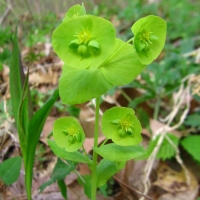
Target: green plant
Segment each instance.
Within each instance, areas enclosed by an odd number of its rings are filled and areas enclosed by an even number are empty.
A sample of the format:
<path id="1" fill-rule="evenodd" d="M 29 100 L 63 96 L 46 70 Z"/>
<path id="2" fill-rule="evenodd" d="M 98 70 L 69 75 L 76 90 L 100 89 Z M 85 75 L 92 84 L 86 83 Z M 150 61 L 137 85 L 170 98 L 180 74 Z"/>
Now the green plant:
<path id="1" fill-rule="evenodd" d="M 11 41 L 12 37 L 12 33 L 11 29 L 7 28 L 4 28 L 0 27 L 0 72 L 3 68 L 3 64 L 7 64 L 8 65 L 11 54 L 10 55 L 10 50 L 9 45 Z"/>
<path id="2" fill-rule="evenodd" d="M 85 153 L 83 144 L 84 138 L 84 133 L 79 123 L 72 117 L 64 117 L 56 120 L 54 124 L 53 133 L 54 141 L 48 140 L 49 145 L 53 151 L 58 157 L 76 162 L 80 162 L 87 163 L 92 173 L 85 178 L 86 186 L 84 186 L 87 195 L 92 199 L 96 199 L 96 189 L 104 185 L 110 178 L 114 174 L 125 166 L 126 161 L 143 155 L 145 151 L 142 146 L 137 145 L 143 140 L 140 134 L 141 130 L 141 125 L 133 110 L 129 108 L 111 108 L 104 113 L 102 120 L 102 130 L 106 138 L 105 142 L 98 148 L 98 133 L 100 97 L 110 89 L 114 87 L 130 83 L 145 67 L 145 65 L 149 64 L 158 57 L 164 45 L 166 34 L 166 23 L 160 18 L 152 15 L 139 19 L 132 27 L 132 31 L 135 36 L 126 42 L 126 43 L 116 37 L 116 32 L 112 24 L 108 21 L 102 18 L 86 14 L 84 6 L 76 5 L 69 9 L 62 23 L 56 29 L 53 33 L 52 40 L 54 50 L 64 63 L 62 74 L 59 83 L 59 92 L 61 99 L 64 104 L 80 104 L 96 97 L 95 127 L 93 153 L 92 161 L 88 156 L 77 151 L 82 148 Z M 103 158 L 97 166 L 97 157 L 98 153 Z M 113 143 L 107 144 L 108 139 L 112 139 Z M 131 41 L 133 45 L 129 44 Z M 89 181 L 91 176 L 91 182 Z"/>
<path id="3" fill-rule="evenodd" d="M 33 169 L 34 157 L 36 149 L 43 126 L 48 115 L 54 103 L 58 97 L 58 90 L 55 91 L 53 95 L 49 98 L 43 106 L 33 114 L 32 105 L 29 88 L 28 81 L 28 73 L 26 78 L 23 72 L 23 67 L 20 58 L 20 54 L 18 45 L 17 40 L 17 35 L 15 31 L 13 42 L 13 47 L 10 66 L 10 89 L 12 105 L 13 114 L 17 126 L 21 150 L 23 158 L 23 162 L 25 170 L 25 182 L 27 195 L 28 199 L 31 199 L 32 174 Z"/>

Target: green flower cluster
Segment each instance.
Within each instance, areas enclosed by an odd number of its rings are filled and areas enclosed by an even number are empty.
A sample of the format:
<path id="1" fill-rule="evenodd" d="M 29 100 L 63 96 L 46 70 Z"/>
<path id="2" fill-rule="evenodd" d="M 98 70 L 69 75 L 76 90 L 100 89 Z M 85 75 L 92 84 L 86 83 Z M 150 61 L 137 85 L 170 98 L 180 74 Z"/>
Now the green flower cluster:
<path id="1" fill-rule="evenodd" d="M 141 132 L 142 129 L 141 125 L 134 112 L 131 108 L 119 107 L 113 107 L 105 112 L 102 118 L 102 130 L 104 134 L 108 139 L 112 139 L 113 142 L 119 145 L 126 146 L 133 146 L 140 143 L 142 141 Z"/>
<path id="2" fill-rule="evenodd" d="M 64 117 L 57 119 L 54 123 L 53 132 L 53 136 L 58 146 L 62 148 L 65 148 L 66 151 L 71 152 L 75 151 L 81 148 L 82 145 L 85 139 L 85 134 L 81 126 L 77 120 L 75 118 L 71 117 Z"/>

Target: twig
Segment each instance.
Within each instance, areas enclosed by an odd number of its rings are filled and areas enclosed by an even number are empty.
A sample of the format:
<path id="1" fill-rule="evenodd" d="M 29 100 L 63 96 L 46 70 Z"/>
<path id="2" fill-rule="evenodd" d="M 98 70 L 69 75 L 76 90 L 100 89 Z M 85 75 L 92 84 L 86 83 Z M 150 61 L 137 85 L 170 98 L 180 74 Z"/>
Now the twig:
<path id="1" fill-rule="evenodd" d="M 118 182 L 131 190 L 139 195 L 151 200 L 154 200 L 150 197 L 146 196 L 146 195 L 141 193 L 141 192 L 132 187 L 131 187 L 125 183 L 121 181 L 117 178 L 114 176 L 112 177 Z"/>
<path id="2" fill-rule="evenodd" d="M 188 84 L 186 88 L 184 88 L 184 82 L 194 76 L 193 74 L 188 76 L 183 79 L 179 90 L 178 92 L 174 94 L 174 105 L 172 111 L 164 120 L 165 122 L 166 120 L 166 125 L 157 130 L 154 136 L 153 137 L 154 140 L 158 134 L 160 137 L 155 147 L 147 161 L 146 165 L 144 169 L 144 177 L 143 182 L 144 188 L 144 192 L 145 196 L 148 192 L 149 188 L 149 182 L 150 184 L 149 178 L 151 171 L 152 170 L 154 161 L 162 143 L 164 138 L 168 132 L 170 132 L 178 128 L 184 121 L 189 111 L 190 105 L 190 98 L 189 100 L 190 92 L 190 87 L 191 89 L 190 81 L 188 81 Z M 179 122 L 175 125 L 174 126 L 170 126 L 171 123 L 174 119 L 183 105 L 186 105 L 186 107 L 180 118 Z M 184 165 L 178 153 L 178 151 L 176 157 L 176 158 L 183 168 L 184 169 L 187 181 L 189 184 L 188 173 Z M 141 197 L 140 200 L 144 199 L 145 198 Z M 186 100 L 185 102 L 183 101 Z"/>
<path id="3" fill-rule="evenodd" d="M 0 25 L 2 25 L 2 24 L 6 18 L 9 14 L 11 10 L 11 8 L 12 8 L 10 3 L 9 0 L 7 6 L 6 4 L 7 7 L 5 11 L 0 19 Z M 2 1 L 2 3 L 3 3 L 3 2 Z"/>
<path id="4" fill-rule="evenodd" d="M 176 156 L 175 157 L 177 161 L 180 165 L 184 171 L 185 176 L 186 178 L 186 182 L 188 186 L 191 182 L 191 179 L 189 173 L 182 160 L 180 157 L 180 152 L 178 148 L 177 147 L 167 135 L 165 135 L 165 137 L 171 145 L 172 146 L 173 146 L 176 152 Z"/>

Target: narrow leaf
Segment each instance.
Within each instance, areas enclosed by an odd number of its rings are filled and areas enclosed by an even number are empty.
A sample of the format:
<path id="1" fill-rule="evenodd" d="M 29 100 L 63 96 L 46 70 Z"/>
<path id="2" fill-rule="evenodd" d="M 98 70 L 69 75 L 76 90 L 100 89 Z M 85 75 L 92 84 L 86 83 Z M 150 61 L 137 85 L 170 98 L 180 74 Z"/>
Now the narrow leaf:
<path id="1" fill-rule="evenodd" d="M 0 179 L 7 185 L 9 185 L 13 183 L 18 179 L 20 172 L 22 162 L 22 158 L 19 156 L 18 156 L 8 159 L 2 163 L 0 165 Z"/>
<path id="2" fill-rule="evenodd" d="M 19 109 L 20 103 L 20 98 L 22 95 L 23 87 L 25 79 L 25 76 L 23 71 L 23 67 L 21 62 L 20 53 L 17 40 L 17 29 L 16 29 L 13 40 L 13 46 L 11 58 L 10 67 L 10 78 L 9 76 L 10 84 L 10 92 L 12 101 L 12 105 L 13 113 L 16 123 L 17 123 Z"/>
<path id="3" fill-rule="evenodd" d="M 30 122 L 28 131 L 27 140 L 27 156 L 26 165 L 25 172 L 26 170 L 25 179 L 27 194 L 28 198 L 31 199 L 31 195 L 32 177 L 32 172 L 36 147 L 38 143 L 40 135 L 47 117 L 49 114 L 53 106 L 59 95 L 58 90 L 56 90 L 53 95 L 54 96 L 50 97 L 44 105 L 44 106 L 39 109 L 34 115 Z"/>
<path id="4" fill-rule="evenodd" d="M 91 199 L 91 175 L 89 174 L 87 174 L 81 177 L 83 178 L 85 182 L 83 182 L 83 180 L 78 177 L 78 180 L 79 184 L 83 186 L 84 188 L 84 192 L 89 199 Z"/>
<path id="5" fill-rule="evenodd" d="M 67 197 L 67 187 L 63 179 L 60 180 L 58 180 L 57 183 L 60 189 L 62 195 L 65 200 L 69 199 Z"/>
<path id="6" fill-rule="evenodd" d="M 20 145 L 24 161 L 24 165 L 26 166 L 27 148 L 27 135 L 29 122 L 29 118 L 27 114 L 28 100 L 28 81 L 29 73 L 28 73 L 25 80 L 22 93 L 19 109 L 18 115 L 18 119 L 17 123 L 19 139 L 20 141 Z"/>

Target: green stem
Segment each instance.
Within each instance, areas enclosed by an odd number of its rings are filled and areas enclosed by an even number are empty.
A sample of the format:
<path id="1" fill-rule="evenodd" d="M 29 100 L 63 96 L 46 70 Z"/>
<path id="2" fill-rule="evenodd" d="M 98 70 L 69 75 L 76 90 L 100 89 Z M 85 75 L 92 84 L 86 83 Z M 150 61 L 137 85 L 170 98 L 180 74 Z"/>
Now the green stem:
<path id="1" fill-rule="evenodd" d="M 107 137 L 102 144 L 101 143 L 100 147 L 104 145 L 109 139 Z"/>
<path id="2" fill-rule="evenodd" d="M 156 102 L 155 108 L 153 116 L 153 117 L 156 121 L 158 118 L 158 116 L 160 108 L 161 99 L 159 97 Z"/>
<path id="3" fill-rule="evenodd" d="M 122 88 L 120 91 L 123 97 L 130 103 L 132 100 L 124 91 Z"/>
<path id="4" fill-rule="evenodd" d="M 92 170 L 91 187 L 91 198 L 92 200 L 96 200 L 97 181 L 96 171 L 97 161 L 97 154 L 94 150 L 94 147 L 98 147 L 98 135 L 99 119 L 99 111 L 100 101 L 100 97 L 97 97 L 96 99 L 96 103 L 95 120 L 95 127 L 94 138 L 93 153 L 93 157 Z"/>

